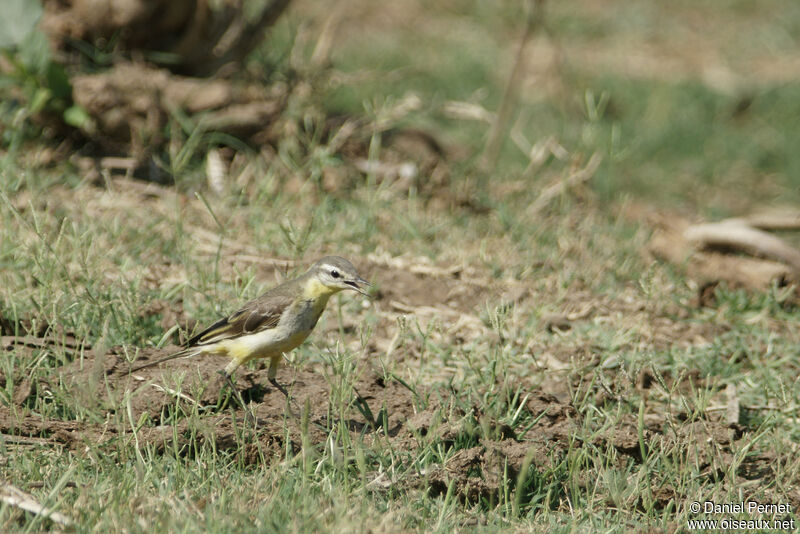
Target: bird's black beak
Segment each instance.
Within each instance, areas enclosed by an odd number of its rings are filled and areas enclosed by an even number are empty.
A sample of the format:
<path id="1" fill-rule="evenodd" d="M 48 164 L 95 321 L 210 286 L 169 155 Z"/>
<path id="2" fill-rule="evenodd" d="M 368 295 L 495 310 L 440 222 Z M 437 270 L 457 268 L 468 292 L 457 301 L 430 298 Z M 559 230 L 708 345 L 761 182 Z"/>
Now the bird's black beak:
<path id="1" fill-rule="evenodd" d="M 347 281 L 344 283 L 357 292 L 366 296 L 369 297 L 369 295 L 366 290 L 366 288 L 371 287 L 371 284 L 364 279 L 360 277 L 356 277 L 355 279 Z"/>

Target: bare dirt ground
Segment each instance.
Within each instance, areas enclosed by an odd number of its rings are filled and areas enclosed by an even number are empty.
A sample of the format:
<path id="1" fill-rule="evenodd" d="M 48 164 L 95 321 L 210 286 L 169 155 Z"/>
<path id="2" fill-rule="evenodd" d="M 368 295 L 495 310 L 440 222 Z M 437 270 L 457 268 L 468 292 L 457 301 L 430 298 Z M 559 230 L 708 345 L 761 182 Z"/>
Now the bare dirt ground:
<path id="1" fill-rule="evenodd" d="M 12 407 L 0 407 L 0 438 L 11 447 L 44 446 L 68 448 L 79 454 L 90 445 L 107 444 L 112 448 L 121 436 L 140 447 L 150 446 L 159 454 L 168 451 L 190 456 L 197 447 L 212 446 L 217 450 L 234 452 L 244 463 L 269 461 L 288 446 L 297 454 L 305 439 L 324 444 L 330 430 L 330 416 L 337 409 L 331 405 L 330 386 L 319 373 L 307 371 L 295 372 L 289 387 L 293 400 L 292 411 L 307 410 L 308 424 L 298 414 L 288 416 L 286 397 L 268 383 L 266 369 L 242 369 L 236 382 L 258 421 L 254 428 L 245 422 L 245 413 L 225 391 L 218 371 L 224 362 L 217 358 L 184 359 L 133 373 L 125 357 L 113 350 L 99 357 L 84 346 L 84 358 L 55 371 L 53 378 L 72 385 L 73 394 L 106 406 L 120 406 L 120 399 L 127 399 L 127 414 L 115 414 L 113 407 L 105 411 L 106 421 L 93 423 L 47 419 L 20 408 L 34 395 L 47 395 L 48 383 L 20 384 Z M 466 500 L 491 499 L 503 488 L 504 471 L 514 479 L 526 463 L 540 470 L 550 469 L 579 433 L 583 418 L 569 400 L 566 384 L 557 395 L 535 390 L 527 391 L 526 408 L 539 422 L 523 435 L 517 435 L 510 427 L 484 418 L 476 405 L 472 414 L 444 409 L 434 403 L 423 409 L 413 393 L 400 382 L 369 373 L 354 385 L 382 425 L 375 429 L 363 415 L 349 419 L 349 429 L 354 439 L 361 434 L 367 438 L 381 431 L 394 447 L 412 448 L 427 437 L 453 443 L 465 434 L 464 419 L 469 414 L 482 424 L 494 425 L 496 440 L 483 439 L 476 445 L 459 451 L 447 464 L 427 474 L 427 487 L 434 493 L 444 493 L 453 480 L 459 495 Z M 691 457 L 713 478 L 733 463 L 735 452 L 742 448 L 743 427 L 712 418 L 673 426 L 669 418 L 651 413 L 647 417 L 644 433 L 645 447 L 668 451 L 692 444 Z M 615 448 L 623 459 L 641 460 L 641 447 L 634 417 L 598 434 L 587 446 Z M 738 476 L 748 480 L 769 479 L 774 458 L 764 454 L 748 457 L 738 466 Z M 174 412 L 178 403 L 190 411 L 193 404 L 200 410 L 199 424 L 184 418 L 171 425 L 159 425 L 162 414 Z M 655 498 L 664 506 L 676 496 L 672 486 L 658 487 Z M 32 345 L 46 343 L 47 339 L 16 339 L 3 337 L 4 350 L 17 343 Z M 168 349 L 142 351 L 141 362 L 164 354 Z M 637 386 L 645 390 L 654 387 L 655 381 L 644 375 Z M 182 377 L 180 400 L 170 388 L 177 376 Z M 698 378 L 690 375 L 684 388 L 697 387 Z M 390 487 L 393 481 L 378 477 L 374 484 Z M 148 424 L 131 426 L 131 422 L 141 421 L 146 413 Z M 279 376 L 284 382 L 291 373 L 284 371 Z M 800 493 L 792 504 L 800 506 Z"/>

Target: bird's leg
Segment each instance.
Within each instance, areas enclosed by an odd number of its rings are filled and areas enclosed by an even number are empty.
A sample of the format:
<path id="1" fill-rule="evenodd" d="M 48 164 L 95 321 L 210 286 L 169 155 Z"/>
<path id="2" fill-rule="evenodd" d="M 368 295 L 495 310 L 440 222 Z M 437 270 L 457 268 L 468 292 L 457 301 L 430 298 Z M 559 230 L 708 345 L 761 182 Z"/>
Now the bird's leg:
<path id="1" fill-rule="evenodd" d="M 288 413 L 295 418 L 299 417 L 292 411 L 291 405 L 293 402 L 299 411 L 299 408 L 294 400 L 290 396 L 286 388 L 276 380 L 278 366 L 282 358 L 282 353 L 277 356 L 271 358 L 270 366 L 268 372 L 268 381 L 286 397 Z"/>
<path id="2" fill-rule="evenodd" d="M 289 396 L 288 392 L 285 387 L 280 384 L 276 379 L 277 371 L 278 367 L 283 355 L 279 354 L 271 357 L 270 365 L 268 371 L 268 379 L 270 383 L 283 393 L 285 397 L 289 400 Z"/>
<path id="3" fill-rule="evenodd" d="M 253 413 L 245 403 L 240 391 L 236 387 L 230 375 L 224 370 L 220 370 L 219 373 L 224 376 L 228 385 L 232 391 L 240 405 L 241 405 L 245 413 L 245 417 L 255 425 L 256 419 Z"/>

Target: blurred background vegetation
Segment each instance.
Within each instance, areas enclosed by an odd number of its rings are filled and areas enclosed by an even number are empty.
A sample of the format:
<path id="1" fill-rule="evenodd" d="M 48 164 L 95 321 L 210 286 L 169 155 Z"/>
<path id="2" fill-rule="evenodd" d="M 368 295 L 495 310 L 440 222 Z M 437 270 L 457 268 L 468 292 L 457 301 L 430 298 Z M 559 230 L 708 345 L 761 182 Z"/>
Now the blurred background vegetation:
<path id="1" fill-rule="evenodd" d="M 121 1 L 104 14 L 91 2 L 46 2 L 40 29 L 33 29 L 41 13 L 37 2 L 10 0 L 19 24 L 8 24 L 3 33 L 2 136 L 7 151 L 25 145 L 25 159 L 51 164 L 73 155 L 134 157 L 128 165 L 146 179 L 186 180 L 186 163 L 198 170 L 211 148 L 226 146 L 235 151 L 262 151 L 267 146 L 305 162 L 321 144 L 336 162 L 367 158 L 376 133 L 414 129 L 425 132 L 458 180 L 475 180 L 477 184 L 522 178 L 534 188 L 561 164 L 597 153 L 604 157 L 590 188 L 606 202 L 624 196 L 665 201 L 703 214 L 730 215 L 763 203 L 795 203 L 800 157 L 798 146 L 797 30 L 800 8 L 792 1 L 714 3 L 672 2 L 523 2 L 447 1 L 430 6 L 415 2 L 387 6 L 372 2 L 335 2 L 323 10 L 309 3 L 288 1 L 166 2 Z M 481 165 L 494 135 L 499 153 Z M 213 89 L 189 85 L 204 80 L 215 83 Z M 418 165 L 421 154 L 403 154 Z M 140 101 L 149 90 L 160 94 Z M 352 128 L 339 130 L 350 119 Z M 47 151 L 60 146 L 58 156 Z"/>

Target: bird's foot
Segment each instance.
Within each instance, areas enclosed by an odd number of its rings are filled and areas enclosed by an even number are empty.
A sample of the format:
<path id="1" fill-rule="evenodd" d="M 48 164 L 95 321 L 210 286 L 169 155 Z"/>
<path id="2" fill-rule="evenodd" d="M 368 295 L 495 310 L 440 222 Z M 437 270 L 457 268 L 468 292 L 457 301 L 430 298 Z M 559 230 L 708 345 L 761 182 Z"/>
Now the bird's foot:
<path id="1" fill-rule="evenodd" d="M 269 382 L 281 392 L 288 400 L 289 398 L 289 394 L 287 390 L 283 385 L 278 382 L 276 378 L 268 378 Z"/>
<path id="2" fill-rule="evenodd" d="M 294 399 L 290 396 L 288 391 L 283 385 L 278 382 L 276 378 L 269 378 L 269 382 L 285 396 L 287 403 L 287 409 L 290 415 L 294 418 L 298 418 L 297 413 L 292 410 L 292 404 L 299 412 L 299 407 Z"/>

